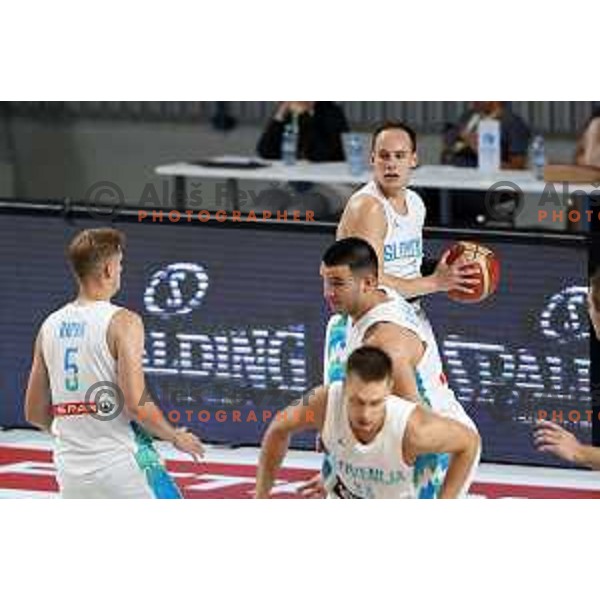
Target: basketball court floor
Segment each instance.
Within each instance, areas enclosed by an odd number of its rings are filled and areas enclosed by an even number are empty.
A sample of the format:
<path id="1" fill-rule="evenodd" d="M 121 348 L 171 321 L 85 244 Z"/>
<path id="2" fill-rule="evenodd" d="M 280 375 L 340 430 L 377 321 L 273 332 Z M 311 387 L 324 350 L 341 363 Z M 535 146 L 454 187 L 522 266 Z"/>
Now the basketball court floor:
<path id="1" fill-rule="evenodd" d="M 156 444 L 166 460 L 167 467 L 182 490 L 185 497 L 193 499 L 216 498 L 249 499 L 253 493 L 258 455 L 258 448 L 231 448 L 220 446 L 207 446 L 205 460 L 197 464 L 165 443 Z M 481 465 L 469 495 L 474 498 L 600 498 L 600 473 L 580 470 L 501 465 L 486 463 Z M 59 498 L 51 454 L 51 439 L 45 434 L 30 430 L 0 431 L 0 498 Z M 296 488 L 298 484 L 314 474 L 320 465 L 320 457 L 316 452 L 290 451 L 273 492 L 274 497 L 297 498 Z"/>

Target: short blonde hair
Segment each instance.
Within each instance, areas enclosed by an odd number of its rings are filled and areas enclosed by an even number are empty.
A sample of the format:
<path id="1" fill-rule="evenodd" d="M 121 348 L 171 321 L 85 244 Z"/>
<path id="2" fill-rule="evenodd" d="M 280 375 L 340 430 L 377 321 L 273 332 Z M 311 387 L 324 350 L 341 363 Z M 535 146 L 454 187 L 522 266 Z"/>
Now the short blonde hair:
<path id="1" fill-rule="evenodd" d="M 103 263 L 125 248 L 125 234 L 113 228 L 84 229 L 76 235 L 70 243 L 67 252 L 70 264 L 76 276 L 81 280 L 86 278 L 95 273 Z"/>

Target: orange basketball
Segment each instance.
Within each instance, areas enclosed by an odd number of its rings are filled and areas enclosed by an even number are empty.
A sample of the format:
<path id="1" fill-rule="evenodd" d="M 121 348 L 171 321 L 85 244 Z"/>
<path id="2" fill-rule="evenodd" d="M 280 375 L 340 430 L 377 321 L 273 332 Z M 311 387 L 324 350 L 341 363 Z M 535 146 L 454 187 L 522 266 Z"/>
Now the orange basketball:
<path id="1" fill-rule="evenodd" d="M 489 248 L 476 242 L 460 241 L 455 244 L 450 248 L 450 252 L 447 259 L 447 264 L 452 264 L 460 257 L 462 257 L 470 262 L 474 262 L 479 269 L 478 273 L 472 276 L 478 279 L 477 283 L 474 287 L 474 293 L 471 294 L 459 291 L 451 291 L 447 294 L 452 300 L 463 303 L 478 303 L 484 300 L 496 291 L 500 277 L 500 263 L 493 251 Z"/>

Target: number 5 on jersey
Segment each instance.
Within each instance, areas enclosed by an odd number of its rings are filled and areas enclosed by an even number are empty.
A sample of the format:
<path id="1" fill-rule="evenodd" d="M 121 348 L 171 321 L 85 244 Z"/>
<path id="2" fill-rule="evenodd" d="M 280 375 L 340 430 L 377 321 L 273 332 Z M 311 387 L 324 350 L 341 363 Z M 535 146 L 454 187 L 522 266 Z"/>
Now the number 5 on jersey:
<path id="1" fill-rule="evenodd" d="M 65 386 L 67 390 L 72 392 L 79 390 L 79 381 L 78 377 L 79 369 L 76 363 L 76 359 L 78 348 L 76 347 L 70 347 L 65 350 L 64 363 L 64 368 L 66 376 L 65 379 Z"/>

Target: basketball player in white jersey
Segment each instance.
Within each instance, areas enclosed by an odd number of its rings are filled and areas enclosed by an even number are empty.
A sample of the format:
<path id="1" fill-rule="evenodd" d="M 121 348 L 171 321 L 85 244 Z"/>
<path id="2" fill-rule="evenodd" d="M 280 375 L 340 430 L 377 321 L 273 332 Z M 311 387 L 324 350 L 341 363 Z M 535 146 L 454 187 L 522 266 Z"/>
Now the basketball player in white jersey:
<path id="1" fill-rule="evenodd" d="M 351 322 L 346 342 L 346 355 L 362 345 L 374 346 L 386 352 L 393 360 L 393 394 L 427 406 L 436 413 L 460 421 L 476 432 L 476 428 L 448 386 L 437 345 L 430 343 L 431 335 L 417 314 L 412 305 L 393 290 L 378 284 L 378 258 L 373 248 L 365 240 L 357 238 L 345 238 L 334 243 L 324 254 L 321 267 L 325 299 L 333 311 L 349 317 Z M 433 498 L 438 494 L 448 463 L 448 457 L 444 455 L 432 455 L 419 461 L 415 469 L 415 482 L 420 498 Z M 317 491 L 309 484 L 302 490 L 310 494 Z"/>
<path id="2" fill-rule="evenodd" d="M 456 290 L 471 293 L 470 284 L 477 283 L 470 277 L 478 270 L 465 262 L 457 261 L 451 265 L 446 264 L 447 253 L 443 255 L 433 274 L 424 277 L 420 274 L 423 258 L 423 229 L 426 213 L 424 202 L 415 191 L 408 189 L 411 170 L 417 166 L 417 134 L 406 124 L 399 122 L 390 122 L 382 125 L 373 132 L 371 162 L 373 169 L 373 179 L 353 194 L 346 206 L 337 229 L 336 238 L 357 237 L 367 240 L 377 253 L 381 284 L 391 287 L 408 299 L 439 292 Z"/>
<path id="3" fill-rule="evenodd" d="M 426 208 L 420 196 L 408 187 L 411 172 L 417 165 L 417 137 L 413 129 L 402 122 L 390 122 L 380 125 L 372 135 L 371 162 L 373 169 L 373 179 L 353 194 L 346 206 L 337 229 L 336 238 L 355 237 L 366 239 L 376 251 L 381 284 L 389 287 L 411 301 L 428 339 L 428 345 L 437 348 L 437 343 L 430 323 L 417 297 L 440 292 L 458 290 L 472 293 L 469 285 L 477 282 L 472 277 L 478 270 L 462 258 L 451 265 L 446 264 L 448 252 L 444 253 L 432 274 L 425 276 L 421 274 L 423 259 L 423 230 L 426 214 Z M 325 382 L 339 380 L 343 371 L 339 358 L 345 332 L 344 319 L 334 315 L 328 324 L 325 357 Z M 431 465 L 434 457 L 420 457 L 420 461 Z M 429 490 L 424 490 L 422 494 L 427 495 Z"/>
<path id="4" fill-rule="evenodd" d="M 371 160 L 373 168 L 373 180 L 355 192 L 348 202 L 337 229 L 336 238 L 357 237 L 366 240 L 374 249 L 377 255 L 380 284 L 387 286 L 413 302 L 415 310 L 428 336 L 430 345 L 437 345 L 430 323 L 417 298 L 422 296 L 439 292 L 456 291 L 472 293 L 470 285 L 477 284 L 477 279 L 473 277 L 479 270 L 464 259 L 459 259 L 451 265 L 445 264 L 449 251 L 445 252 L 431 275 L 421 276 L 423 258 L 423 229 L 426 213 L 425 205 L 417 193 L 407 188 L 411 170 L 417 166 L 417 134 L 406 124 L 399 122 L 389 122 L 378 127 L 373 134 Z M 328 326 L 330 332 L 336 324 L 334 316 Z M 330 370 L 326 360 L 326 382 Z"/>
<path id="5" fill-rule="evenodd" d="M 361 347 L 353 352 L 348 359 L 346 380 L 317 388 L 301 401 L 290 407 L 272 421 L 263 439 L 257 475 L 256 498 L 268 497 L 288 447 L 290 436 L 297 431 L 315 429 L 319 431 L 328 456 L 323 475 L 324 483 L 329 498 L 359 498 L 380 499 L 416 497 L 412 465 L 420 453 L 445 452 L 452 454 L 452 462 L 441 487 L 440 498 L 460 498 L 477 458 L 478 438 L 475 432 L 454 420 L 446 419 L 409 401 L 392 395 L 392 361 L 386 353 L 374 347 Z"/>
<path id="6" fill-rule="evenodd" d="M 149 433 L 171 442 L 176 448 L 197 458 L 203 454 L 202 442 L 184 429 L 176 429 L 167 421 L 152 399 L 146 396 L 142 362 L 144 347 L 144 329 L 140 315 L 111 303 L 111 298 L 119 291 L 124 243 L 124 234 L 114 229 L 105 228 L 80 231 L 69 245 L 68 256 L 79 287 L 77 298 L 47 317 L 37 336 L 25 404 L 26 419 L 32 424 L 54 434 L 54 458 L 61 495 L 65 498 L 179 498 L 180 494 L 153 446 Z"/>

